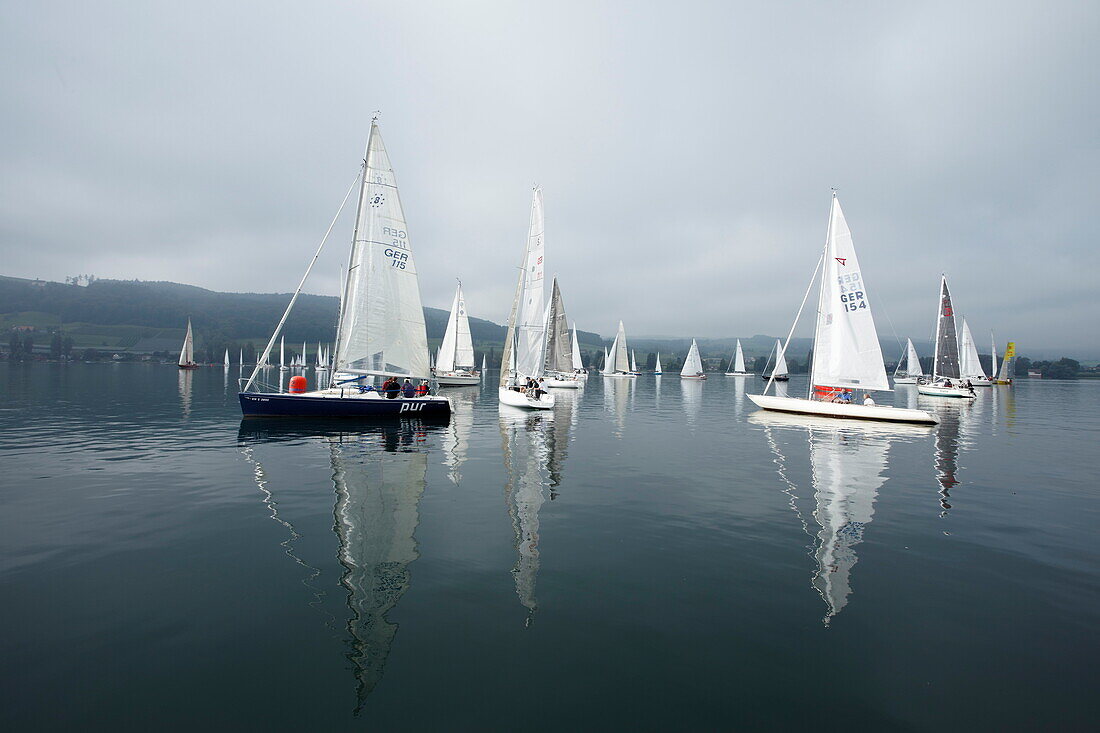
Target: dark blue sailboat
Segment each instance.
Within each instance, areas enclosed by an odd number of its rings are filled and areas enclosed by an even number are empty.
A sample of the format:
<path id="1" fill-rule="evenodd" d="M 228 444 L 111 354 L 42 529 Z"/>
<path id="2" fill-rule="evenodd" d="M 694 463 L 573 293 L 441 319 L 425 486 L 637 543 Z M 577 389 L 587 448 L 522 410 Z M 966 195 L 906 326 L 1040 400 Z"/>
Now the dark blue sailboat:
<path id="1" fill-rule="evenodd" d="M 352 245 L 342 298 L 329 385 L 306 392 L 303 376 L 293 377 L 291 392 L 252 392 L 259 365 L 238 395 L 244 417 L 373 418 L 415 417 L 421 418 L 450 416 L 450 401 L 444 397 L 403 391 L 397 396 L 382 394 L 366 382 L 391 376 L 415 386 L 430 379 L 427 339 L 417 275 L 395 177 L 375 119 L 372 124 L 361 176 L 355 180 L 361 184 Z M 259 362 L 264 363 L 328 237 L 327 232 Z M 354 181 L 344 200 L 344 204 L 355 187 Z"/>

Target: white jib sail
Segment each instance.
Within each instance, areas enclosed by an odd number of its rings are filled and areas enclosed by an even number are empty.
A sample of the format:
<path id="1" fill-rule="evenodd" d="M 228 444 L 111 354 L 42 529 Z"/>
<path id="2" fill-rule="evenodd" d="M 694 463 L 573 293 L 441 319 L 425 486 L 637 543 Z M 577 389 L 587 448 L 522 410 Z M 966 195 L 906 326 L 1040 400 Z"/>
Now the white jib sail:
<path id="1" fill-rule="evenodd" d="M 610 355 L 612 362 L 610 371 L 615 372 L 630 372 L 630 363 L 625 330 L 622 321 L 620 321 L 618 330 L 614 346 Z"/>
<path id="2" fill-rule="evenodd" d="M 681 372 L 681 376 L 694 376 L 703 373 L 702 365 L 699 351 L 696 340 L 693 340 Z"/>
<path id="3" fill-rule="evenodd" d="M 865 283 L 861 273 L 850 230 L 846 222 L 838 200 L 834 192 L 824 262 L 814 346 L 813 372 L 810 386 L 826 386 L 886 391 L 890 390 Z"/>
<path id="4" fill-rule="evenodd" d="M 516 322 L 516 364 L 517 374 L 523 377 L 540 377 L 543 373 L 544 345 L 547 313 L 544 292 L 545 253 L 543 195 L 541 188 L 535 188 L 532 197 L 528 240 L 523 265 L 522 293 Z"/>
<path id="5" fill-rule="evenodd" d="M 226 349 L 224 355 L 224 366 L 226 367 L 230 366 L 230 358 L 229 354 L 228 349 Z"/>
<path id="6" fill-rule="evenodd" d="M 576 324 L 574 323 L 572 334 L 571 354 L 572 368 L 575 370 L 583 370 L 584 367 L 576 331 Z"/>
<path id="7" fill-rule="evenodd" d="M 976 378 L 985 379 L 986 376 L 981 366 L 977 348 L 965 318 L 962 322 L 960 350 L 960 373 L 962 378 Z"/>
<path id="8" fill-rule="evenodd" d="M 631 350 L 631 372 L 637 372 L 636 356 L 634 350 Z"/>
<path id="9" fill-rule="evenodd" d="M 427 340 L 417 274 L 406 224 L 393 171 L 376 122 L 372 123 L 356 219 L 356 223 L 335 347 L 335 368 L 355 373 L 403 376 L 427 379 L 429 375 Z"/>
<path id="10" fill-rule="evenodd" d="M 911 377 L 919 377 L 924 375 L 920 363 L 919 358 L 914 345 L 911 339 L 907 339 L 907 355 L 906 376 Z"/>
<path id="11" fill-rule="evenodd" d="M 475 360 L 471 334 L 461 284 L 459 284 L 452 305 L 445 333 L 440 347 L 436 365 L 437 370 L 447 372 L 459 369 L 473 369 L 475 365 Z"/>
<path id="12" fill-rule="evenodd" d="M 559 286 L 555 277 L 553 282 L 547 318 L 545 358 L 545 370 L 561 373 L 569 373 L 572 369 L 572 357 L 568 324 L 563 300 Z"/>
<path id="13" fill-rule="evenodd" d="M 610 373 L 609 362 L 609 355 L 608 350 L 605 346 L 604 350 L 604 354 L 603 363 L 601 369 L 602 373 Z"/>
<path id="14" fill-rule="evenodd" d="M 734 367 L 734 372 L 744 372 L 746 371 L 745 367 L 744 356 L 741 344 L 739 340 L 737 340 Z"/>
<path id="15" fill-rule="evenodd" d="M 181 349 L 181 353 L 178 364 L 182 366 L 188 365 L 193 363 L 193 333 L 190 319 L 188 319 L 187 328 L 184 341 Z"/>
<path id="16" fill-rule="evenodd" d="M 788 374 L 788 367 L 783 350 L 782 343 L 777 339 L 776 349 L 777 359 L 776 364 L 772 372 L 772 376 L 782 376 Z"/>

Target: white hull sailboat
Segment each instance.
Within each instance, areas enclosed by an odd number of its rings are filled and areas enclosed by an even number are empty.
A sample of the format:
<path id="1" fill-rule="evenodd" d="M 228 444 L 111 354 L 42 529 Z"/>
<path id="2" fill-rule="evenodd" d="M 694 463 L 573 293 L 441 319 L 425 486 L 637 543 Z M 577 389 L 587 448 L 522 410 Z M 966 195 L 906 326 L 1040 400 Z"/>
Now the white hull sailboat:
<path id="1" fill-rule="evenodd" d="M 917 353 L 911 339 L 907 339 L 905 365 L 904 371 L 902 371 L 900 359 L 893 377 L 894 385 L 916 385 L 924 376 Z"/>
<path id="2" fill-rule="evenodd" d="M 565 389 L 579 389 L 580 382 L 573 373 L 573 362 L 568 323 L 559 286 L 556 277 L 553 281 L 547 319 L 544 370 L 545 378 L 544 383 L 548 388 Z"/>
<path id="3" fill-rule="evenodd" d="M 305 377 L 292 377 L 290 393 L 250 391 L 261 369 L 257 366 L 238 395 L 245 417 L 399 417 L 417 418 L 448 417 L 451 411 L 449 399 L 429 394 L 407 397 L 391 392 L 386 396 L 365 381 L 389 377 L 411 381 L 429 380 L 427 340 L 417 273 L 394 173 L 375 118 L 372 122 L 365 159 L 341 206 L 341 211 L 358 182 L 359 195 L 348 268 L 342 292 L 330 386 L 312 391 L 295 392 L 293 383 Z M 264 363 L 283 327 L 339 215 L 338 210 L 259 361 Z"/>
<path id="4" fill-rule="evenodd" d="M 963 318 L 960 342 L 960 373 L 964 382 L 969 381 L 972 386 L 991 386 L 992 382 L 985 374 L 981 366 L 976 344 L 965 318 Z"/>
<path id="5" fill-rule="evenodd" d="M 440 386 L 466 386 L 480 383 L 481 374 L 475 369 L 475 359 L 471 333 L 461 283 L 459 282 L 452 305 L 445 333 L 437 355 L 435 366 L 435 375 Z"/>
<path id="6" fill-rule="evenodd" d="M 862 403 L 862 394 L 854 395 L 853 390 L 865 392 L 890 390 L 866 290 L 849 229 L 834 191 L 825 250 L 811 282 L 787 339 L 788 345 L 820 268 L 822 272 L 814 340 L 814 356 L 810 374 L 809 392 L 806 398 L 783 397 L 765 394 L 748 396 L 758 406 L 768 410 L 842 418 L 937 424 L 938 418 L 926 411 Z M 783 358 L 785 346 L 779 345 L 776 366 Z M 851 395 L 856 401 L 832 401 L 844 395 Z"/>
<path id="7" fill-rule="evenodd" d="M 704 373 L 700 355 L 696 340 L 693 338 L 692 342 L 683 367 L 680 374 L 682 379 L 703 380 L 707 379 L 707 375 Z"/>
<path id="8" fill-rule="evenodd" d="M 725 372 L 725 376 L 750 377 L 754 375 L 746 370 L 742 347 L 739 338 L 736 343 L 736 348 L 735 355 L 730 365 L 730 371 Z"/>
<path id="9" fill-rule="evenodd" d="M 584 366 L 579 345 L 577 334 L 576 323 L 574 322 L 572 333 L 571 354 L 571 364 L 574 376 L 578 379 L 583 381 L 588 379 L 588 373 Z"/>
<path id="10" fill-rule="evenodd" d="M 631 371 L 629 352 L 623 322 L 620 320 L 617 334 L 611 349 L 605 356 L 605 364 L 602 375 L 606 377 L 625 378 L 636 378 L 637 374 Z"/>
<path id="11" fill-rule="evenodd" d="M 498 389 L 498 401 L 505 405 L 529 409 L 552 409 L 555 403 L 554 396 L 549 391 L 526 387 L 529 379 L 537 380 L 543 376 L 545 353 L 547 314 L 544 304 L 544 277 L 545 267 L 544 218 L 542 189 L 537 187 L 533 191 L 528 236 L 510 316 L 502 357 L 502 366 Z"/>
<path id="12" fill-rule="evenodd" d="M 998 372 L 993 382 L 996 385 L 1008 385 L 1012 384 L 1014 377 L 1015 342 L 1008 342 L 1005 353 Z M 994 344 L 994 358 L 993 363 L 996 364 L 996 349 Z"/>
<path id="13" fill-rule="evenodd" d="M 654 372 L 655 376 L 659 376 L 663 374 L 663 371 L 660 359 L 659 351 L 656 355 L 656 359 L 655 368 Z"/>
<path id="14" fill-rule="evenodd" d="M 789 381 L 789 369 L 785 357 L 785 349 L 780 341 L 777 339 L 775 350 L 776 357 L 775 364 L 770 375 L 762 372 L 761 377 L 766 380 L 771 381 L 784 382 Z"/>
<path id="15" fill-rule="evenodd" d="M 932 379 L 930 384 L 918 384 L 918 393 L 927 396 L 967 399 L 975 399 L 974 391 L 960 387 L 960 369 L 959 346 L 951 298 L 945 274 L 941 279 Z"/>
<path id="16" fill-rule="evenodd" d="M 181 369 L 193 369 L 199 366 L 194 360 L 193 345 L 193 333 L 190 319 L 188 319 L 187 327 L 185 336 L 177 366 Z"/>

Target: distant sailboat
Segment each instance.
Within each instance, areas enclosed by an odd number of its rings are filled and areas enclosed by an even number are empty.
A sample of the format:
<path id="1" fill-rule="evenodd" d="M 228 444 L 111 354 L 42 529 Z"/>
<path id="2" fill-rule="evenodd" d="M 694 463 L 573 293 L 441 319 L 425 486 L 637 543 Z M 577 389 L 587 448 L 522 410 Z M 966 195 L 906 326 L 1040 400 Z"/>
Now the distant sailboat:
<path id="1" fill-rule="evenodd" d="M 224 369 L 228 369 L 230 365 L 230 358 L 228 349 L 226 349 L 224 355 Z"/>
<path id="2" fill-rule="evenodd" d="M 487 371 L 487 355 L 483 353 L 483 356 L 481 368 L 481 373 L 484 375 Z"/>
<path id="3" fill-rule="evenodd" d="M 193 333 L 190 319 L 188 319 L 186 333 L 178 363 L 179 369 L 192 369 L 200 366 L 194 361 L 193 340 Z"/>
<path id="4" fill-rule="evenodd" d="M 985 374 L 980 362 L 977 347 L 967 323 L 964 317 L 962 324 L 960 347 L 960 366 L 961 378 L 965 381 L 969 381 L 974 386 L 991 386 L 991 382 Z"/>
<path id="5" fill-rule="evenodd" d="M 656 361 L 654 374 L 658 376 L 663 374 L 662 366 L 661 364 L 659 351 L 656 355 Z"/>
<path id="6" fill-rule="evenodd" d="M 577 389 L 581 385 L 573 372 L 572 350 L 567 318 L 558 282 L 555 276 L 552 283 L 551 296 L 546 324 L 545 353 L 543 369 L 546 376 L 545 383 L 547 387 L 556 388 Z"/>
<path id="7" fill-rule="evenodd" d="M 429 379 L 427 338 L 415 264 L 394 173 L 375 118 L 371 124 L 366 156 L 360 173 L 345 197 L 345 204 L 357 182 L 359 194 L 348 268 L 341 300 L 330 387 L 309 392 L 261 393 L 250 392 L 259 370 L 255 370 L 238 395 L 245 416 L 350 417 L 445 417 L 450 415 L 450 402 L 444 397 L 429 395 L 389 399 L 363 384 L 368 378 Z M 263 354 L 268 355 L 328 237 L 326 233 Z"/>
<path id="8" fill-rule="evenodd" d="M 576 324 L 575 321 L 572 332 L 571 355 L 571 359 L 573 371 L 575 376 L 580 379 L 587 379 L 588 373 L 584 366 L 579 345 L 577 334 Z"/>
<path id="9" fill-rule="evenodd" d="M 475 359 L 471 333 L 461 282 L 459 282 L 452 304 L 444 336 L 437 355 L 435 366 L 435 374 L 440 386 L 461 386 L 479 384 L 481 376 L 475 369 Z"/>
<path id="10" fill-rule="evenodd" d="M 766 380 L 784 382 L 789 380 L 789 371 L 784 352 L 781 342 L 777 339 L 775 350 L 776 355 L 776 363 L 770 375 L 762 372 L 761 377 Z"/>
<path id="11" fill-rule="evenodd" d="M 1008 342 L 1006 350 L 998 372 L 992 383 L 999 385 L 1007 385 L 1012 384 L 1014 377 L 1014 365 L 1016 349 L 1015 342 Z M 996 364 L 996 358 L 994 357 L 994 367 Z"/>
<path id="12" fill-rule="evenodd" d="M 911 339 L 907 339 L 905 360 L 900 360 L 895 370 L 893 380 L 895 384 L 917 384 L 918 380 L 924 376 L 916 350 Z M 902 363 L 905 362 L 905 369 L 902 371 Z"/>
<path id="13" fill-rule="evenodd" d="M 695 338 L 693 340 L 680 375 L 682 379 L 690 379 L 703 380 L 707 378 L 706 374 L 704 373 L 699 350 Z"/>
<path id="14" fill-rule="evenodd" d="M 279 371 L 287 371 L 288 367 L 285 362 L 285 337 L 281 337 L 280 342 L 280 362 Z"/>
<path id="15" fill-rule="evenodd" d="M 633 348 L 631 351 L 631 355 L 630 359 L 631 363 L 631 371 L 634 375 L 639 373 L 637 368 L 636 357 Z"/>
<path id="16" fill-rule="evenodd" d="M 746 371 L 744 356 L 740 340 L 738 339 L 736 343 L 736 347 L 735 354 L 731 362 L 729 369 L 725 374 L 727 376 L 754 376 L 751 372 Z"/>
<path id="17" fill-rule="evenodd" d="M 617 335 L 605 362 L 604 376 L 626 378 L 636 378 L 636 374 L 631 371 L 629 351 L 623 321 L 619 322 Z"/>
<path id="18" fill-rule="evenodd" d="M 539 395 L 525 391 L 526 379 L 543 377 L 546 322 L 547 313 L 544 303 L 544 219 L 542 189 L 537 187 L 533 190 L 528 236 L 511 311 L 503 350 L 501 372 L 498 387 L 498 400 L 505 405 L 535 409 L 553 409 L 555 397 L 547 391 Z"/>
<path id="19" fill-rule="evenodd" d="M 918 390 L 921 395 L 956 398 L 972 399 L 976 396 L 972 391 L 959 386 L 961 376 L 958 337 L 955 325 L 954 313 L 951 298 L 945 275 L 941 279 L 932 380 L 931 384 L 918 384 Z"/>
<path id="20" fill-rule="evenodd" d="M 925 423 L 936 423 L 938 418 L 925 411 L 859 403 L 860 395 L 853 395 L 853 391 L 886 391 L 890 390 L 869 302 L 865 279 L 862 275 L 849 229 L 834 191 L 825 248 L 803 300 L 803 307 L 820 269 L 821 277 L 814 337 L 814 352 L 807 398 L 796 398 L 765 394 L 748 396 L 757 406 L 771 410 L 837 417 Z M 785 371 L 784 346 L 778 343 L 776 372 Z M 797 315 L 788 337 L 788 344 L 799 319 Z M 850 396 L 855 400 L 836 401 Z"/>

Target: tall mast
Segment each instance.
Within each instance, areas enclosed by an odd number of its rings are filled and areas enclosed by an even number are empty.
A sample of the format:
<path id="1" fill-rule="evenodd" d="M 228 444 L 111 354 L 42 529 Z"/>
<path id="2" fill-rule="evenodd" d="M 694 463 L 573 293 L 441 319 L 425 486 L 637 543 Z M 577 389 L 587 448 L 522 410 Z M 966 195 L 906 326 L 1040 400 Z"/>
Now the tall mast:
<path id="1" fill-rule="evenodd" d="M 819 287 L 819 294 L 818 315 L 815 319 L 814 344 L 812 351 L 812 362 L 810 368 L 810 376 L 807 393 L 807 399 L 812 399 L 815 379 L 817 356 L 817 336 L 818 320 L 823 309 L 826 290 L 823 281 Z M 833 189 L 825 245 L 823 251 L 821 262 L 828 263 L 829 250 L 832 240 L 832 228 L 837 190 Z M 824 279 L 824 267 L 821 274 Z M 816 270 L 814 279 L 816 280 Z"/>

